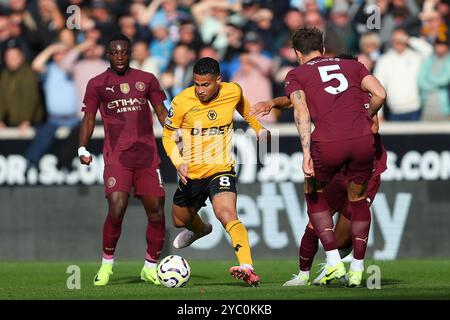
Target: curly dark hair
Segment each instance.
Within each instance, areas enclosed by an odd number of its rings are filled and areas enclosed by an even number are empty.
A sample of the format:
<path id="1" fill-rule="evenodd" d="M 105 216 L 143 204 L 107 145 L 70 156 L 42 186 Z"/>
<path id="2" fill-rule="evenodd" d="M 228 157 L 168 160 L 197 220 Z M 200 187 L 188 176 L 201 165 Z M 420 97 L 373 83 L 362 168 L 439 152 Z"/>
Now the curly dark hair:
<path id="1" fill-rule="evenodd" d="M 310 28 L 311 27 L 303 27 L 295 31 L 291 36 L 291 47 L 298 51 L 304 55 L 306 55 L 314 51 L 318 51 L 322 52 L 324 47 L 324 39 L 322 31 L 314 27 Z"/>

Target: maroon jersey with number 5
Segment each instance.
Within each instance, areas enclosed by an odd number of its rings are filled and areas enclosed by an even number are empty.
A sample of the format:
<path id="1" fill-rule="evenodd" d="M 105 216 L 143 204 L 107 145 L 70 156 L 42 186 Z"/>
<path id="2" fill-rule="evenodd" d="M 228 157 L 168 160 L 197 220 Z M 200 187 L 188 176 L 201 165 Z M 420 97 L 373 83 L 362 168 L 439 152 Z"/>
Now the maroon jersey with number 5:
<path id="1" fill-rule="evenodd" d="M 118 164 L 129 168 L 158 167 L 160 162 L 153 130 L 153 124 L 151 106 L 162 104 L 166 97 L 157 79 L 153 74 L 130 68 L 121 76 L 116 73 L 109 67 L 105 72 L 91 79 L 88 83 L 85 94 L 83 112 L 95 114 L 99 109 L 104 124 L 105 136 L 103 148 L 103 156 L 105 165 L 114 165 Z"/>
<path id="2" fill-rule="evenodd" d="M 315 128 L 312 134 L 312 140 L 316 142 L 328 142 L 351 139 L 371 134 L 371 125 L 372 121 L 366 109 L 362 107 L 364 102 L 361 86 L 361 80 L 370 73 L 361 63 L 354 60 L 334 58 L 317 57 L 295 68 L 288 73 L 285 79 L 285 91 L 287 96 L 297 90 L 305 91 L 306 101 L 311 119 L 314 124 Z"/>

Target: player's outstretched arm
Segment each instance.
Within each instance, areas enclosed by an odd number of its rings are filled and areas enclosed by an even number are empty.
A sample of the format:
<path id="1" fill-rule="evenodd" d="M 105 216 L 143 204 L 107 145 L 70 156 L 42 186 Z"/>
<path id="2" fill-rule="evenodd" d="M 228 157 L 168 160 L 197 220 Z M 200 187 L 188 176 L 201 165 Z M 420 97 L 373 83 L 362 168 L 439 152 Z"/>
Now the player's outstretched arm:
<path id="1" fill-rule="evenodd" d="M 86 147 L 93 133 L 95 125 L 95 114 L 85 112 L 83 119 L 81 123 L 79 140 L 79 144 L 78 155 L 82 164 L 88 165 L 92 162 L 92 157 L 86 149 Z"/>
<path id="2" fill-rule="evenodd" d="M 300 137 L 303 153 L 303 163 L 302 168 L 306 178 L 314 176 L 313 162 L 312 161 L 310 148 L 311 134 L 311 121 L 309 111 L 307 107 L 306 98 L 304 92 L 301 90 L 296 90 L 290 94 L 290 98 L 294 106 L 294 115 L 296 127 Z"/>
<path id="3" fill-rule="evenodd" d="M 386 97 L 386 92 L 384 88 L 380 82 L 375 76 L 371 75 L 366 75 L 361 82 L 361 89 L 371 94 L 371 98 L 369 102 L 369 106 L 368 111 L 370 116 L 372 117 L 377 114 L 377 113 L 381 108 L 385 101 Z"/>
<path id="4" fill-rule="evenodd" d="M 274 108 L 281 110 L 288 109 L 293 107 L 293 105 L 290 100 L 287 96 L 280 96 L 282 97 L 277 97 L 270 100 L 258 102 L 250 108 L 250 115 L 255 116 L 264 116 L 269 114 L 273 107 Z"/>

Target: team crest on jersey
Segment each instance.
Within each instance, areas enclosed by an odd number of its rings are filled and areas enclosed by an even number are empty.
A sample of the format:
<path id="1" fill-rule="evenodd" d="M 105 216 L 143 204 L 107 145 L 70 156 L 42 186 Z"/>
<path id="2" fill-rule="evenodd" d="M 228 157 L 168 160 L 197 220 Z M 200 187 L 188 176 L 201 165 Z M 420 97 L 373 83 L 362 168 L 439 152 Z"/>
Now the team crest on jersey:
<path id="1" fill-rule="evenodd" d="M 143 92 L 141 91 L 145 91 L 146 87 L 144 83 L 141 81 L 139 81 L 135 83 L 135 86 L 137 90 Z"/>
<path id="2" fill-rule="evenodd" d="M 109 179 L 108 177 L 107 183 L 107 187 L 110 188 L 114 187 L 116 184 L 116 179 L 114 177 L 110 177 Z"/>
<path id="3" fill-rule="evenodd" d="M 125 94 L 129 93 L 130 89 L 130 87 L 128 83 L 121 83 L 120 86 L 120 91 L 124 94 Z"/>
<path id="4" fill-rule="evenodd" d="M 174 113 L 172 106 L 168 111 L 168 116 L 169 118 L 173 117 Z"/>
<path id="5" fill-rule="evenodd" d="M 208 111 L 207 115 L 210 120 L 215 120 L 217 117 L 217 113 L 213 110 L 209 110 L 211 111 Z"/>

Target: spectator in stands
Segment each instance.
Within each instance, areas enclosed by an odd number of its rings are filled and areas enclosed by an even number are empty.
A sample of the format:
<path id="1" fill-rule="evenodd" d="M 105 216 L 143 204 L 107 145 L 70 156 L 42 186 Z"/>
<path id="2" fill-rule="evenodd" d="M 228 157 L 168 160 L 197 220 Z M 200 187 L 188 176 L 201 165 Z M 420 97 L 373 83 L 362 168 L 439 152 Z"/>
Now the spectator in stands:
<path id="1" fill-rule="evenodd" d="M 83 105 L 82 98 L 84 97 L 87 84 L 90 79 L 103 72 L 109 67 L 109 63 L 102 59 L 105 51 L 104 47 L 89 39 L 79 44 L 67 52 L 62 60 L 61 59 L 60 67 L 70 75 L 73 79 L 77 90 L 76 95 L 78 100 L 77 103 L 77 109 L 81 120 L 83 115 L 81 109 Z"/>
<path id="2" fill-rule="evenodd" d="M 39 124 L 42 119 L 43 113 L 43 107 L 39 92 L 38 83 L 35 75 L 26 61 L 23 51 L 18 45 L 13 42 L 9 42 L 10 47 L 5 50 L 5 64 L 6 68 L 0 73 L 0 129 L 7 126 L 18 127 L 22 133 L 31 126 Z"/>
<path id="3" fill-rule="evenodd" d="M 187 46 L 183 44 L 178 44 L 174 50 L 173 54 L 173 58 L 167 70 L 161 77 L 161 84 L 168 94 L 168 99 L 170 100 L 186 88 L 193 85 L 193 68 L 196 57 L 195 53 L 192 49 Z"/>
<path id="4" fill-rule="evenodd" d="M 119 32 L 117 24 L 115 21 L 113 16 L 111 15 L 110 6 L 108 6 L 105 0 L 93 0 L 92 5 L 92 9 L 91 14 L 92 18 L 95 22 L 95 28 L 101 31 L 101 37 L 98 41 L 98 43 L 106 47 L 108 43 L 110 36 Z"/>
<path id="5" fill-rule="evenodd" d="M 30 145 L 25 152 L 25 156 L 29 162 L 29 166 L 33 167 L 37 166 L 41 158 L 50 148 L 54 140 L 56 130 L 60 127 L 67 127 L 72 128 L 78 124 L 80 120 L 78 114 L 76 88 L 71 76 L 62 68 L 62 62 L 68 51 L 67 45 L 56 43 L 49 46 L 40 53 L 32 62 L 32 69 L 43 77 L 43 86 L 46 104 L 47 117 L 47 121 L 37 129 L 35 136 Z"/>
<path id="6" fill-rule="evenodd" d="M 241 85 L 242 89 L 250 103 L 252 105 L 259 101 L 264 101 L 272 99 L 273 96 L 272 91 L 272 87 L 270 77 L 272 64 L 270 59 L 256 52 L 250 53 L 245 52 L 240 55 L 240 67 L 230 81 L 236 82 Z M 271 112 L 270 114 L 258 119 L 264 122 L 276 122 L 276 117 L 275 112 Z"/>
<path id="7" fill-rule="evenodd" d="M 277 36 L 276 43 L 276 49 L 279 50 L 285 46 L 285 45 L 290 39 L 292 33 L 297 30 L 305 24 L 305 20 L 303 12 L 295 8 L 290 8 L 286 13 L 283 19 L 284 25 L 280 32 Z"/>
<path id="8" fill-rule="evenodd" d="M 227 46 L 228 42 L 226 35 L 226 27 L 229 17 L 229 11 L 231 8 L 231 4 L 226 0 L 203 0 L 192 6 L 192 13 L 198 26 L 204 43 L 212 45 L 219 53 L 220 57 L 222 57 Z"/>
<path id="9" fill-rule="evenodd" d="M 252 18 L 255 22 L 256 28 L 252 31 L 257 32 L 263 43 L 266 51 L 271 53 L 271 57 L 275 53 L 277 48 L 275 46 L 277 35 L 278 32 L 272 23 L 273 17 L 273 12 L 266 8 L 261 8 L 256 12 Z"/>
<path id="10" fill-rule="evenodd" d="M 422 21 L 422 34 L 425 39 L 432 45 L 438 37 L 445 37 L 448 27 L 445 22 L 440 13 L 440 12 L 433 9 L 433 10 L 426 11 L 422 12 L 420 16 Z"/>
<path id="11" fill-rule="evenodd" d="M 367 33 L 362 35 L 359 41 L 359 45 L 360 53 L 358 56 L 358 61 L 365 65 L 365 66 L 371 73 L 373 70 L 376 62 L 381 54 L 381 40 L 377 33 L 371 32 Z"/>
<path id="12" fill-rule="evenodd" d="M 168 27 L 164 22 L 160 24 L 153 24 L 153 32 L 154 40 L 151 42 L 149 47 L 151 55 L 157 60 L 158 64 L 159 72 L 165 72 L 171 59 L 172 54 L 175 46 L 174 42 L 170 39 Z"/>
<path id="13" fill-rule="evenodd" d="M 226 82 L 230 80 L 231 76 L 239 66 L 239 58 L 240 54 L 244 51 L 244 44 L 243 33 L 239 26 L 229 23 L 227 26 L 227 33 L 228 45 L 220 65 L 221 71 L 222 80 Z"/>
<path id="14" fill-rule="evenodd" d="M 190 20 L 190 15 L 183 11 L 179 10 L 177 0 L 152 0 L 149 5 L 141 10 L 139 16 L 139 20 L 141 25 L 148 25 L 149 29 L 153 29 L 157 26 L 166 25 L 169 31 L 169 37 L 172 42 L 177 43 L 179 40 L 179 31 L 180 23 Z"/>
<path id="15" fill-rule="evenodd" d="M 324 19 L 320 14 L 318 11 L 309 11 L 305 13 L 305 23 L 307 27 L 315 27 L 324 32 L 325 32 L 326 27 L 326 23 Z"/>
<path id="16" fill-rule="evenodd" d="M 450 64 L 449 41 L 448 36 L 444 36 L 438 37 L 435 41 L 433 54 L 425 59 L 421 67 L 419 75 L 419 85 L 423 107 L 422 116 L 422 120 L 442 121 L 446 121 L 450 120 L 450 101 L 449 97 L 450 75 Z"/>
<path id="17" fill-rule="evenodd" d="M 204 45 L 194 23 L 190 22 L 185 22 L 180 25 L 179 32 L 179 40 L 178 44 L 183 44 L 188 46 L 194 50 L 196 52 L 198 52 L 203 46 Z"/>
<path id="18" fill-rule="evenodd" d="M 326 26 L 325 43 L 326 52 L 336 55 L 355 51 L 356 43 L 356 37 L 349 22 L 348 13 L 349 6 L 345 0 L 338 0 L 340 1 L 335 1 L 330 14 L 330 19 Z"/>
<path id="19" fill-rule="evenodd" d="M 130 67 L 133 68 L 152 73 L 159 79 L 160 74 L 157 60 L 149 54 L 148 45 L 145 41 L 139 41 L 133 44 L 132 51 L 132 59 L 130 63 Z"/>
<path id="20" fill-rule="evenodd" d="M 52 43 L 56 40 L 59 32 L 61 30 L 65 27 L 65 20 L 57 5 L 56 0 L 38 0 L 38 14 L 36 18 L 36 30 L 31 30 L 32 34 L 28 37 L 35 40 L 32 41 L 39 44 L 33 47 L 38 50 L 38 52 Z"/>
<path id="21" fill-rule="evenodd" d="M 384 86 L 387 92 L 387 103 L 390 113 L 389 120 L 396 121 L 416 121 L 420 119 L 420 109 L 421 105 L 419 96 L 418 79 L 419 72 L 423 58 L 431 52 L 431 47 L 424 41 L 418 38 L 410 38 L 404 29 L 399 28 L 393 32 L 391 41 L 392 47 L 389 51 L 380 57 L 375 69 L 374 74 Z M 408 45 L 415 48 L 416 50 L 408 48 Z"/>
<path id="22" fill-rule="evenodd" d="M 260 6 L 260 1 L 256 0 L 242 0 L 241 3 L 241 9 L 237 14 L 237 15 L 239 19 L 239 25 L 242 26 L 242 31 L 245 33 L 249 31 L 250 30 L 254 30 L 254 22 L 252 19 L 253 15 L 260 9 L 261 5 Z"/>
<path id="23" fill-rule="evenodd" d="M 148 28 L 143 27 L 138 24 L 132 16 L 122 16 L 119 20 L 120 33 L 128 37 L 133 44 L 138 41 L 148 41 L 151 36 Z"/>

